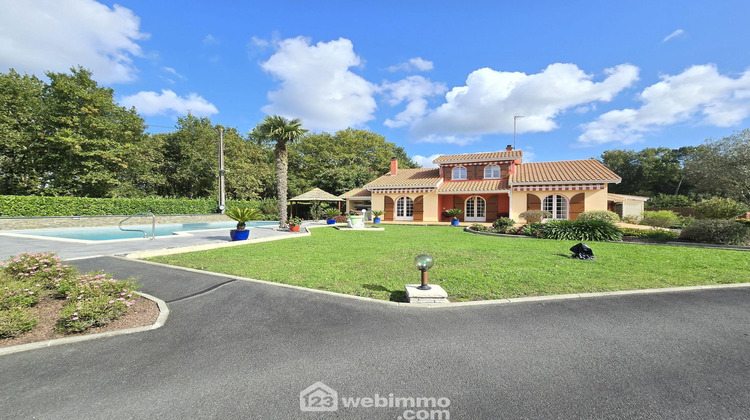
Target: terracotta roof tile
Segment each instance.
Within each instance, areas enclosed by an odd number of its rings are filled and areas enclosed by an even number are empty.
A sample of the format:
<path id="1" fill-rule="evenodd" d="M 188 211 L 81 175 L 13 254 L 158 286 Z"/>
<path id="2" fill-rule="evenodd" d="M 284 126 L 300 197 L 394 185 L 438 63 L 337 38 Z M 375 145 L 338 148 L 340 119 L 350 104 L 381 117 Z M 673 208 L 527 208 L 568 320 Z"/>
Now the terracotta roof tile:
<path id="1" fill-rule="evenodd" d="M 438 189 L 438 193 L 449 192 L 476 192 L 497 191 L 506 190 L 508 189 L 507 180 L 491 179 L 493 180 L 481 180 L 459 181 L 449 181 L 442 183 Z"/>
<path id="2" fill-rule="evenodd" d="M 363 197 L 361 198 L 371 197 L 371 193 L 370 191 L 363 188 L 356 188 L 354 189 L 349 191 L 339 196 L 341 198 L 348 198 Z"/>
<path id="3" fill-rule="evenodd" d="M 433 160 L 433 163 L 439 164 L 442 163 L 454 163 L 474 161 L 510 160 L 522 158 L 523 154 L 522 150 L 515 150 L 511 151 L 490 152 L 482 153 L 465 154 L 451 155 L 442 155 Z"/>
<path id="4" fill-rule="evenodd" d="M 423 169 L 399 169 L 397 175 L 393 176 L 389 174 L 380 177 L 365 185 L 364 188 L 406 187 L 436 187 L 441 179 L 438 168 L 431 168 Z"/>
<path id="5" fill-rule="evenodd" d="M 582 160 L 560 161 L 552 162 L 524 163 L 516 166 L 516 173 L 510 176 L 510 183 L 514 185 L 520 183 L 576 182 L 606 181 L 613 182 L 619 182 L 621 178 L 600 162 L 594 159 Z"/>

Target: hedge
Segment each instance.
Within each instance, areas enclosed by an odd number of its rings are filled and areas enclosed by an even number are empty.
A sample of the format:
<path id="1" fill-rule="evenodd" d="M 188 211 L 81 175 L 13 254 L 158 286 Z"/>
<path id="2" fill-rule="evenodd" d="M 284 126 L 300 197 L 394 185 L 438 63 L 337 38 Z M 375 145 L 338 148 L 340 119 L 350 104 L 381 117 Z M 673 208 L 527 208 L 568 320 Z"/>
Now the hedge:
<path id="1" fill-rule="evenodd" d="M 34 217 L 69 216 L 129 215 L 140 212 L 150 212 L 161 215 L 166 214 L 205 214 L 216 213 L 218 203 L 216 199 L 180 199 L 155 197 L 149 198 L 93 198 L 71 197 L 33 196 L 0 196 L 0 217 Z M 243 205 L 255 208 L 263 208 L 266 200 L 254 200 L 252 201 L 228 201 L 226 206 Z"/>

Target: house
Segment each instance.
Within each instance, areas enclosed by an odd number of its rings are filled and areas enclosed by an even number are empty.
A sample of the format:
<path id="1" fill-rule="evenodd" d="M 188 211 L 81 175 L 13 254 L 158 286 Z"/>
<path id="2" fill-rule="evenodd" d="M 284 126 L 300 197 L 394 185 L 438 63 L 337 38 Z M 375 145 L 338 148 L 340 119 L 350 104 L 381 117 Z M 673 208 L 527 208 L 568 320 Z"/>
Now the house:
<path id="1" fill-rule="evenodd" d="M 621 178 L 596 159 L 549 162 L 522 163 L 523 152 L 509 147 L 504 151 L 440 156 L 433 161 L 439 168 L 409 169 L 399 169 L 397 159 L 392 159 L 391 172 L 340 196 L 347 202 L 347 210 L 354 209 L 383 210 L 385 221 L 403 221 L 428 222 L 449 221 L 449 217 L 444 213 L 447 209 L 458 208 L 463 210 L 460 220 L 466 222 L 491 222 L 500 217 L 508 217 L 521 222 L 520 213 L 529 210 L 545 210 L 550 212 L 553 218 L 575 220 L 581 212 L 592 210 L 608 210 L 607 184 L 621 182 Z"/>
<path id="2" fill-rule="evenodd" d="M 645 203 L 650 197 L 619 194 L 609 193 L 607 198 L 608 202 L 608 210 L 616 213 L 621 217 L 638 217 L 642 215 L 645 205 Z"/>

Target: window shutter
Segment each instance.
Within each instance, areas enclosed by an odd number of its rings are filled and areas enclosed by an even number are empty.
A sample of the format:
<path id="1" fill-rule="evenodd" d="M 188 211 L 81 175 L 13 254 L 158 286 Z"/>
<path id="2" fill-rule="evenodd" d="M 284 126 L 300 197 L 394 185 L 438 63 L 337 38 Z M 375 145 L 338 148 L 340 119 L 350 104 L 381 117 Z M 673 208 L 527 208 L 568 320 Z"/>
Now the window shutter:
<path id="1" fill-rule="evenodd" d="M 423 221 L 423 196 L 417 196 L 413 201 L 413 221 Z"/>
<path id="2" fill-rule="evenodd" d="M 533 194 L 528 194 L 527 197 L 527 211 L 536 210 L 541 210 L 541 201 L 539 197 Z"/>
<path id="3" fill-rule="evenodd" d="M 479 166 L 475 165 L 469 165 L 467 168 L 467 179 L 482 179 L 482 174 L 479 173 Z"/>
<path id="4" fill-rule="evenodd" d="M 463 199 L 459 196 L 454 196 L 453 208 L 462 209 L 460 210 L 465 211 Z M 462 212 L 458 217 L 459 221 L 464 221 L 464 215 Z"/>
<path id="5" fill-rule="evenodd" d="M 452 173 L 453 167 L 445 167 L 443 170 L 444 178 L 447 182 L 448 181 L 452 180 Z"/>
<path id="6" fill-rule="evenodd" d="M 581 213 L 585 211 L 585 193 L 578 193 L 570 199 L 569 218 L 571 220 L 576 220 Z"/>
<path id="7" fill-rule="evenodd" d="M 492 222 L 497 220 L 498 214 L 498 195 L 492 195 L 487 199 L 486 220 L 488 222 Z"/>
<path id="8" fill-rule="evenodd" d="M 385 197 L 384 198 L 384 220 L 387 221 L 393 221 L 394 219 L 394 202 L 392 198 L 388 196 L 387 196 Z"/>

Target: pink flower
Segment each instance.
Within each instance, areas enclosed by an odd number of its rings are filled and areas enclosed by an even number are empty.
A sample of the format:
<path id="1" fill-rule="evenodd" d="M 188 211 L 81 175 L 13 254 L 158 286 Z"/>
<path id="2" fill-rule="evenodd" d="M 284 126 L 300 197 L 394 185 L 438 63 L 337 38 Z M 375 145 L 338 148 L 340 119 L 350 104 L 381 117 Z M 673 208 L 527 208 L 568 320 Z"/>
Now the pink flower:
<path id="1" fill-rule="evenodd" d="M 79 317 L 75 316 L 77 317 L 73 317 L 72 320 L 74 321 L 79 319 Z"/>
<path id="2" fill-rule="evenodd" d="M 109 304 L 113 304 L 115 301 L 114 300 L 110 300 L 109 303 Z"/>

